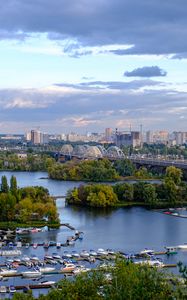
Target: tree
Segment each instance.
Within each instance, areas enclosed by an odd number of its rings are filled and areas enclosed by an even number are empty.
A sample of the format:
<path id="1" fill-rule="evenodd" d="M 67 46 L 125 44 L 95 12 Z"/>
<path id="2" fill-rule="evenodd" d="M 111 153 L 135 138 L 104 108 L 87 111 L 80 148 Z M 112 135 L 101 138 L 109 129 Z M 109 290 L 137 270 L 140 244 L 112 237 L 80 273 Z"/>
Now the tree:
<path id="1" fill-rule="evenodd" d="M 114 164 L 114 167 L 120 176 L 133 176 L 135 171 L 135 167 L 131 161 L 127 159 L 122 159 L 124 160 L 116 160 Z"/>
<path id="2" fill-rule="evenodd" d="M 156 204 L 157 200 L 157 198 L 156 189 L 154 185 L 150 184 L 146 184 L 144 187 L 144 196 L 143 198 L 144 202 L 150 204 L 151 206 Z"/>
<path id="3" fill-rule="evenodd" d="M 10 181 L 10 190 L 13 195 L 16 195 L 17 191 L 17 181 L 16 177 L 12 175 Z"/>
<path id="4" fill-rule="evenodd" d="M 119 200 L 122 201 L 126 201 L 128 202 L 133 200 L 134 194 L 134 189 L 133 184 L 125 183 L 120 183 L 113 186 L 113 188 L 114 192 L 116 193 Z"/>
<path id="5" fill-rule="evenodd" d="M 1 191 L 4 193 L 8 193 L 9 189 L 8 182 L 7 181 L 7 177 L 6 176 L 2 176 L 1 181 Z"/>
<path id="6" fill-rule="evenodd" d="M 176 185 L 180 185 L 182 177 L 182 173 L 181 169 L 177 168 L 173 166 L 169 166 L 168 168 L 167 166 L 166 173 L 165 177 L 169 179 L 173 180 L 173 181 Z"/>

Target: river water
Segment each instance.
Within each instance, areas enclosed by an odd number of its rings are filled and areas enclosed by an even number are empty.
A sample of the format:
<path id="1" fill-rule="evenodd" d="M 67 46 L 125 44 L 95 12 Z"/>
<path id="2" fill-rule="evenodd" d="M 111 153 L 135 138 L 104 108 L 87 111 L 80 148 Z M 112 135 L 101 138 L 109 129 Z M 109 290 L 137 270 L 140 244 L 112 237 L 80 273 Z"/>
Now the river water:
<path id="1" fill-rule="evenodd" d="M 100 210 L 85 208 L 66 206 L 64 199 L 57 199 L 57 206 L 61 222 L 65 223 L 69 223 L 78 230 L 84 232 L 84 236 L 83 240 L 77 240 L 75 246 L 68 248 L 68 251 L 76 250 L 79 251 L 83 249 L 87 250 L 92 249 L 105 248 L 103 249 L 111 248 L 115 250 L 120 250 L 129 253 L 135 253 L 146 248 L 153 249 L 159 251 L 164 250 L 164 246 L 175 246 L 187 242 L 187 219 L 178 218 L 166 215 L 153 211 L 138 207 L 128 208 L 122 208 L 106 210 Z M 47 173 L 43 172 L 0 172 L 0 176 L 6 175 L 9 180 L 12 174 L 16 176 L 19 187 L 41 185 L 49 189 L 50 195 L 65 195 L 67 190 L 79 185 L 81 182 L 71 182 L 59 181 L 48 179 L 41 179 L 47 177 Z M 54 231 L 32 234 L 31 238 L 32 242 L 36 242 L 54 241 L 62 243 L 66 241 L 67 237 L 72 235 L 72 231 L 62 226 L 60 229 Z M 166 263 L 176 263 L 180 260 L 187 265 L 187 251 L 181 251 L 177 254 L 169 257 L 162 257 Z M 46 253 L 42 247 L 35 250 L 31 248 L 25 251 L 27 255 L 36 254 L 40 258 Z M 6 283 L 16 285 L 21 279 L 15 278 L 10 280 Z M 49 253 L 56 252 L 56 248 L 51 247 L 46 251 Z M 58 275 L 52 279 L 58 280 L 60 279 Z M 60 249 L 60 253 L 63 253 L 64 249 Z"/>

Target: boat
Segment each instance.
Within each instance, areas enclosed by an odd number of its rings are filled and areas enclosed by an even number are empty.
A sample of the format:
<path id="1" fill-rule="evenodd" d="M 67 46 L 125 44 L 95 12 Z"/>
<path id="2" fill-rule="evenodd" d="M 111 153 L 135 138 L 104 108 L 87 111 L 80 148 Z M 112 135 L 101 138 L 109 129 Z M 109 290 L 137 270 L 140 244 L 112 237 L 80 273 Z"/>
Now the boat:
<path id="1" fill-rule="evenodd" d="M 43 274 L 38 270 L 34 270 L 36 271 L 29 271 L 21 272 L 21 275 L 26 278 L 36 278 L 41 276 Z"/>
<path id="2" fill-rule="evenodd" d="M 83 250 L 80 254 L 80 256 L 86 258 L 90 256 L 90 254 L 85 250 Z"/>
<path id="3" fill-rule="evenodd" d="M 8 249 L 13 249 L 14 245 L 13 242 L 9 242 L 8 247 L 10 248 Z"/>
<path id="4" fill-rule="evenodd" d="M 51 255 L 47 255 L 47 253 L 44 257 L 44 260 L 53 260 L 53 257 Z"/>
<path id="5" fill-rule="evenodd" d="M 9 288 L 9 293 L 15 293 L 16 291 L 15 287 L 12 285 L 10 285 Z"/>
<path id="6" fill-rule="evenodd" d="M 96 251 L 91 249 L 90 251 L 90 255 L 93 256 L 97 256 L 98 255 Z"/>
<path id="7" fill-rule="evenodd" d="M 75 269 L 76 268 L 75 265 L 70 263 L 71 264 L 66 264 L 64 268 L 63 266 L 61 269 L 61 272 L 68 273 L 69 272 L 73 272 Z"/>
<path id="8" fill-rule="evenodd" d="M 22 242 L 18 241 L 20 242 L 17 242 L 17 248 L 22 248 Z"/>
<path id="9" fill-rule="evenodd" d="M 107 249 L 108 254 L 113 255 L 117 254 L 114 252 L 116 251 L 114 251 L 111 249 Z"/>
<path id="10" fill-rule="evenodd" d="M 78 266 L 73 270 L 73 274 L 77 275 L 78 274 L 90 271 L 91 269 L 90 268 L 86 268 L 85 266 L 80 265 Z"/>
<path id="11" fill-rule="evenodd" d="M 29 262 L 30 260 L 30 258 L 28 256 L 24 255 L 22 259 L 23 262 Z"/>
<path id="12" fill-rule="evenodd" d="M 34 242 L 33 247 L 35 250 L 38 246 L 38 244 L 36 243 L 35 244 Z"/>
<path id="13" fill-rule="evenodd" d="M 149 266 L 152 267 L 156 267 L 160 268 L 164 267 L 164 266 L 163 262 L 162 262 L 158 260 L 145 260 L 141 261 L 138 261 L 134 263 L 137 264 L 144 265 L 144 264 Z"/>
<path id="14" fill-rule="evenodd" d="M 56 260 L 61 259 L 61 256 L 57 253 L 53 253 L 52 255 L 53 259 L 58 259 Z"/>
<path id="15" fill-rule="evenodd" d="M 19 250 L 4 250 L 0 251 L 0 256 L 19 256 L 23 253 Z"/>
<path id="16" fill-rule="evenodd" d="M 68 251 L 64 251 L 63 256 L 63 257 L 68 258 L 72 258 L 72 256 Z"/>
<path id="17" fill-rule="evenodd" d="M 52 267 L 40 267 L 39 270 L 41 273 L 49 273 L 54 271 L 56 269 Z"/>
<path id="18" fill-rule="evenodd" d="M 3 276 L 11 276 L 16 274 L 17 272 L 18 271 L 14 269 L 10 269 L 2 268 L 0 270 L 0 275 Z"/>
<path id="19" fill-rule="evenodd" d="M 176 248 L 183 250 L 187 250 L 187 244 L 182 244 L 184 245 L 178 245 L 178 247 Z"/>
<path id="20" fill-rule="evenodd" d="M 145 249 L 139 252 L 141 253 L 138 254 L 143 255 L 153 255 L 153 254 L 155 251 L 151 249 Z"/>
<path id="21" fill-rule="evenodd" d="M 38 262 L 39 260 L 39 258 L 37 256 L 33 255 L 30 259 L 31 261 Z"/>
<path id="22" fill-rule="evenodd" d="M 56 243 L 56 248 L 59 249 L 61 248 L 61 243 L 57 242 L 59 243 Z"/>
<path id="23" fill-rule="evenodd" d="M 0 293 L 6 293 L 7 291 L 7 287 L 5 286 L 0 286 Z"/>
<path id="24" fill-rule="evenodd" d="M 101 256 L 103 255 L 107 255 L 109 253 L 107 251 L 101 248 L 100 248 L 97 250 L 97 254 Z"/>
<path id="25" fill-rule="evenodd" d="M 177 251 L 177 247 L 165 247 L 166 251 L 166 254 L 170 255 L 171 254 L 177 254 L 178 252 Z"/>
<path id="26" fill-rule="evenodd" d="M 27 250 L 30 246 L 30 244 L 28 243 L 27 244 L 26 242 L 25 247 Z"/>
<path id="27" fill-rule="evenodd" d="M 49 248 L 49 243 L 47 242 L 46 241 L 43 245 L 44 248 L 47 249 Z"/>
<path id="28" fill-rule="evenodd" d="M 47 281 L 43 281 L 38 284 L 39 285 L 44 285 L 51 286 L 55 284 L 57 282 L 53 281 L 49 281 L 45 280 Z"/>
<path id="29" fill-rule="evenodd" d="M 81 241 L 83 238 L 83 232 L 79 232 L 78 236 Z"/>
<path id="30" fill-rule="evenodd" d="M 30 229 L 30 232 L 33 233 L 37 233 L 42 231 L 42 229 L 40 228 L 34 228 Z"/>
<path id="31" fill-rule="evenodd" d="M 79 253 L 76 251 L 72 251 L 72 256 L 78 258 L 80 257 Z"/>

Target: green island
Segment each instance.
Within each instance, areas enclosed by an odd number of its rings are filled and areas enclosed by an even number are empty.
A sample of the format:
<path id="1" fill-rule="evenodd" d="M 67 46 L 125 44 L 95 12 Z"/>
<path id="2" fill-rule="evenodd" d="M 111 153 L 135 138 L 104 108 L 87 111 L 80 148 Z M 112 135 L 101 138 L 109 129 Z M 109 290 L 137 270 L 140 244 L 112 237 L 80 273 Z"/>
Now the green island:
<path id="1" fill-rule="evenodd" d="M 1 180 L 0 199 L 0 228 L 8 228 L 13 229 L 17 227 L 40 226 L 48 225 L 52 227 L 59 226 L 59 221 L 56 206 L 53 199 L 49 196 L 49 191 L 41 186 L 17 188 L 17 181 L 15 176 L 12 176 L 10 180 L 10 186 L 8 183 L 6 176 L 2 176 Z"/>
<path id="2" fill-rule="evenodd" d="M 115 266 L 109 266 L 101 269 L 94 270 L 78 275 L 71 280 L 66 278 L 57 283 L 53 289 L 51 289 L 47 295 L 39 295 L 38 300 L 49 300 L 53 299 L 58 300 L 64 299 L 69 300 L 103 300 L 101 299 L 110 300 L 120 300 L 124 299 L 143 300 L 167 300 L 172 299 L 179 300 L 186 299 L 186 273 L 184 270 L 183 274 L 184 278 L 160 271 L 155 267 L 151 268 L 146 265 L 142 265 L 134 264 L 129 261 L 119 260 L 116 261 Z M 31 300 L 35 299 L 31 291 L 27 294 L 21 293 L 15 293 L 12 298 L 14 300 Z"/>
<path id="3" fill-rule="evenodd" d="M 187 204 L 187 184 L 182 181 L 182 171 L 174 166 L 170 166 L 166 168 L 166 172 L 162 181 L 160 184 L 150 183 L 143 181 L 137 182 L 133 184 L 127 183 L 118 183 L 114 185 L 96 184 L 80 185 L 80 186 L 68 191 L 66 199 L 67 203 L 69 204 L 92 207 L 107 207 L 128 206 L 137 205 L 146 206 L 152 208 L 162 208 L 179 206 Z"/>

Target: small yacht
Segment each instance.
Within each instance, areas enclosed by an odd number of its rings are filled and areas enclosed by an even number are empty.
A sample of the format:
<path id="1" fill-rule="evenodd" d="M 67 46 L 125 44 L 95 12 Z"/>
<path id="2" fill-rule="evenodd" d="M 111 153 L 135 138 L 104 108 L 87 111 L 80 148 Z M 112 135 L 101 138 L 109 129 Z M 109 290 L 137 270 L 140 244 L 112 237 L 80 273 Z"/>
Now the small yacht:
<path id="1" fill-rule="evenodd" d="M 93 256 L 97 256 L 98 255 L 96 251 L 92 249 L 90 251 L 90 255 Z"/>
<path id="2" fill-rule="evenodd" d="M 26 242 L 25 247 L 27 250 L 30 246 L 30 244 L 28 243 L 27 244 Z"/>
<path id="3" fill-rule="evenodd" d="M 34 242 L 33 247 L 35 250 L 38 246 L 38 244 L 36 243 L 35 244 Z"/>
<path id="4" fill-rule="evenodd" d="M 187 250 L 187 244 L 182 244 L 184 245 L 178 245 L 178 249 L 185 250 Z"/>
<path id="5" fill-rule="evenodd" d="M 14 269 L 10 269 L 2 268 L 0 270 L 0 275 L 3 276 L 8 276 L 15 275 L 17 272 L 18 271 Z"/>
<path id="6" fill-rule="evenodd" d="M 42 274 L 40 271 L 36 270 L 34 271 L 26 271 L 21 273 L 22 276 L 26 278 L 36 278 L 41 276 Z"/>
<path id="7" fill-rule="evenodd" d="M 63 257 L 68 258 L 72 258 L 72 256 L 68 251 L 64 251 L 63 256 Z"/>
<path id="8" fill-rule="evenodd" d="M 108 254 L 109 253 L 105 250 L 101 248 L 100 247 L 97 251 L 97 254 L 101 256 L 103 255 L 103 256 Z"/>
<path id="9" fill-rule="evenodd" d="M 80 256 L 86 258 L 90 256 L 90 255 L 86 250 L 82 250 L 82 253 L 81 251 Z"/>
<path id="10" fill-rule="evenodd" d="M 57 253 L 53 253 L 52 255 L 53 259 L 58 259 L 56 260 L 61 259 L 61 256 Z"/>
<path id="11" fill-rule="evenodd" d="M 43 281 L 38 284 L 39 285 L 46 285 L 49 286 L 47 285 L 51 286 L 55 284 L 57 282 L 53 281 L 49 281 L 45 280 L 47 281 Z"/>
<path id="12" fill-rule="evenodd" d="M 9 293 L 15 293 L 16 291 L 15 287 L 12 285 L 10 285 L 9 288 Z"/>
<path id="13" fill-rule="evenodd" d="M 76 251 L 72 251 L 72 256 L 78 258 L 80 257 L 79 253 Z"/>
<path id="14" fill-rule="evenodd" d="M 59 249 L 61 248 L 61 243 L 57 242 L 56 244 L 56 248 Z"/>
<path id="15" fill-rule="evenodd" d="M 51 267 L 40 267 L 39 270 L 41 273 L 49 273 L 55 271 L 55 268 Z"/>
<path id="16" fill-rule="evenodd" d="M 0 293 L 6 293 L 7 291 L 7 287 L 5 286 L 0 286 Z"/>
<path id="17" fill-rule="evenodd" d="M 145 249 L 139 252 L 141 253 L 138 254 L 143 255 L 153 255 L 155 251 L 151 249 Z"/>
<path id="18" fill-rule="evenodd" d="M 75 269 L 76 268 L 74 264 L 70 263 L 68 264 L 66 264 L 64 268 L 63 266 L 61 269 L 61 272 L 68 273 L 69 272 L 73 272 Z"/>

